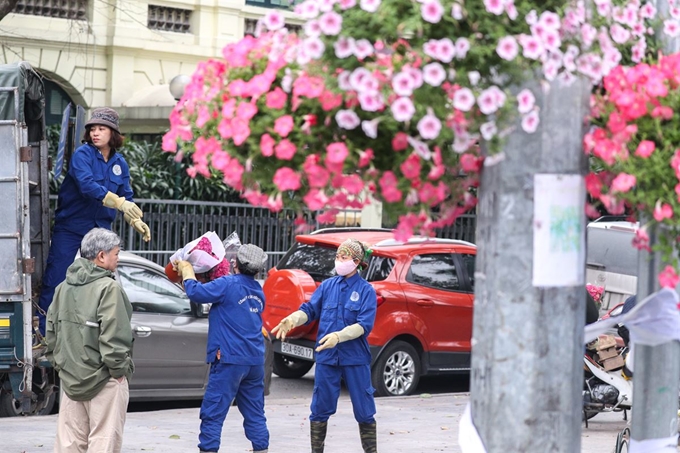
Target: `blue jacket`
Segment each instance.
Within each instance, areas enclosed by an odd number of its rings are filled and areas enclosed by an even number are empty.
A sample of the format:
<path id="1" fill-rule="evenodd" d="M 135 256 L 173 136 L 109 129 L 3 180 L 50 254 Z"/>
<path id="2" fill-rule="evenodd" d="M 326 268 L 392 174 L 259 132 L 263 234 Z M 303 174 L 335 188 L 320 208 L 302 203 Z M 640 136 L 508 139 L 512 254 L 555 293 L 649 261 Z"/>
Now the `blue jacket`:
<path id="1" fill-rule="evenodd" d="M 200 283 L 195 280 L 184 280 L 185 290 L 192 303 L 201 304 L 212 303 L 209 315 L 209 326 L 207 346 L 207 363 L 212 363 L 216 361 L 216 354 L 219 349 L 221 355 L 220 362 L 224 363 L 242 365 L 264 365 L 264 343 L 262 331 L 262 313 L 265 303 L 264 295 L 260 283 L 256 281 L 254 277 L 241 274 L 235 274 L 222 277 L 205 284 Z"/>
<path id="2" fill-rule="evenodd" d="M 58 199 L 58 207 L 55 214 L 55 225 L 72 232 L 84 235 L 90 230 L 95 227 L 111 229 L 111 225 L 116 216 L 117 210 L 103 206 L 102 202 L 106 194 L 110 191 L 130 201 L 133 201 L 133 192 L 130 186 L 130 180 L 129 167 L 122 155 L 116 152 L 111 154 L 107 163 L 96 147 L 90 144 L 84 144 L 77 149 L 69 163 L 69 169 L 61 186 Z"/>
<path id="3" fill-rule="evenodd" d="M 373 327 L 375 319 L 377 306 L 376 294 L 374 288 L 357 273 L 349 278 L 338 276 L 325 280 L 316 290 L 313 294 L 310 301 L 301 305 L 300 309 L 308 315 L 309 321 L 320 319 L 316 345 L 327 334 L 341 330 L 347 326 L 358 323 L 364 328 L 364 334 L 356 339 L 340 343 L 334 348 L 326 349 L 316 353 L 316 361 L 321 364 L 336 365 L 363 365 L 371 363 L 371 355 L 367 338 Z"/>

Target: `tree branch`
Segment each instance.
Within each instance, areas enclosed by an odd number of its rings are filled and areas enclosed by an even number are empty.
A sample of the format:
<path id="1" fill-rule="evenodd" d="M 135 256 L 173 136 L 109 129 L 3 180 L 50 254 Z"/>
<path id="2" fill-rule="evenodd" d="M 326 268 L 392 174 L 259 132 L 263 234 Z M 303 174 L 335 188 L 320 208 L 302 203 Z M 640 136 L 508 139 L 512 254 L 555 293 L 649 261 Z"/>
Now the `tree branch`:
<path id="1" fill-rule="evenodd" d="M 18 2 L 18 0 L 0 0 L 0 20 L 1 20 L 13 10 Z"/>

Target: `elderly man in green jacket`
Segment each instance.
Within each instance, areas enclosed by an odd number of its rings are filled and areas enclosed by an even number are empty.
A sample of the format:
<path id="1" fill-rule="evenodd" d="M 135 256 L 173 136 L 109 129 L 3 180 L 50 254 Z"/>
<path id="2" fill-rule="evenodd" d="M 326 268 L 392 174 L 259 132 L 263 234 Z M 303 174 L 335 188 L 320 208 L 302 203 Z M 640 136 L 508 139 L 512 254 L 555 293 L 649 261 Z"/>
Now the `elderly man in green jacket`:
<path id="1" fill-rule="evenodd" d="M 46 329 L 47 357 L 59 374 L 63 391 L 60 407 L 54 451 L 59 453 L 84 452 L 88 451 L 101 453 L 120 452 L 129 394 L 128 382 L 134 369 L 132 358 L 131 304 L 121 287 L 113 278 L 120 250 L 120 238 L 110 230 L 95 227 L 83 237 L 80 250 L 81 256 L 68 268 L 66 280 L 57 287 L 53 301 L 48 311 Z"/>

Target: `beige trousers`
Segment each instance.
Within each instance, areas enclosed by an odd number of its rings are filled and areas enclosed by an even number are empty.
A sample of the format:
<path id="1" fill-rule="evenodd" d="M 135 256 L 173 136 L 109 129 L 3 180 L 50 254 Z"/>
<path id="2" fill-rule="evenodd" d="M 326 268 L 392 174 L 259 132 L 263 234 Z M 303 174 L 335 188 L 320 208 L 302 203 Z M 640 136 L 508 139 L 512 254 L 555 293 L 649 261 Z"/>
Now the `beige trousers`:
<path id="1" fill-rule="evenodd" d="M 122 383 L 112 377 L 104 387 L 91 401 L 73 401 L 62 391 L 60 405 L 54 453 L 119 453 L 122 447 L 122 440 L 127 408 L 129 397 L 129 390 L 127 378 Z"/>

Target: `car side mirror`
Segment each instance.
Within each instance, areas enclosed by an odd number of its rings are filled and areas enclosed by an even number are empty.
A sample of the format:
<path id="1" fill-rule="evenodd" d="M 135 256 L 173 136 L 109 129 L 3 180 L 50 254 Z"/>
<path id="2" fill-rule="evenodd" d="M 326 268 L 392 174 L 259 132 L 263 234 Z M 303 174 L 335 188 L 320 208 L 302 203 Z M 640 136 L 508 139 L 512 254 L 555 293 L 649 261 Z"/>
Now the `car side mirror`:
<path id="1" fill-rule="evenodd" d="M 207 318 L 209 314 L 210 310 L 211 304 L 193 304 L 192 302 L 191 307 L 191 312 L 194 317 L 201 318 Z"/>

